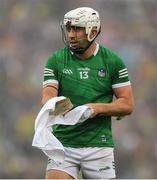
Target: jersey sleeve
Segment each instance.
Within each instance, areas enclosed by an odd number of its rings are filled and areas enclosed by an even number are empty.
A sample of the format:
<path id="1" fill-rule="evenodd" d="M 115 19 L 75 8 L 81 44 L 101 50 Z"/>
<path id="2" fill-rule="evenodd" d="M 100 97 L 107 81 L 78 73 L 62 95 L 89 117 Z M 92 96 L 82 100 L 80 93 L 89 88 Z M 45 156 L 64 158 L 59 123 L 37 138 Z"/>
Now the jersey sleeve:
<path id="1" fill-rule="evenodd" d="M 49 56 L 46 64 L 44 70 L 43 85 L 43 87 L 47 87 L 46 86 L 53 83 L 58 84 L 57 71 L 57 67 L 55 55 L 54 56 L 53 54 Z"/>
<path id="2" fill-rule="evenodd" d="M 127 68 L 123 61 L 118 55 L 114 54 L 113 60 L 114 59 L 112 66 L 112 73 L 111 77 L 112 81 L 112 86 L 113 90 L 115 88 L 117 88 L 130 85 L 131 84 L 129 79 L 128 72 Z"/>

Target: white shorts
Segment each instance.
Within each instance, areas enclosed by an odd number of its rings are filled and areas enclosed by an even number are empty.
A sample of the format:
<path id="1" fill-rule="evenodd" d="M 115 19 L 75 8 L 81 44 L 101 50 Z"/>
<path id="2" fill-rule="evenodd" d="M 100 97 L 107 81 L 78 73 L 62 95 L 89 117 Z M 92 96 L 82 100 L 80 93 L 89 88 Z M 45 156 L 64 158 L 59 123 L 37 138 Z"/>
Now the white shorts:
<path id="1" fill-rule="evenodd" d="M 57 163 L 55 162 L 51 159 L 48 160 L 47 170 L 60 170 L 65 172 L 72 176 L 75 180 L 76 178 L 77 180 L 79 171 L 81 170 L 83 178 L 86 179 L 108 179 L 115 178 L 115 172 L 114 157 L 113 148 L 103 147 L 99 147 L 79 148 L 75 148 L 65 147 L 66 157 L 64 162 L 62 163 Z"/>

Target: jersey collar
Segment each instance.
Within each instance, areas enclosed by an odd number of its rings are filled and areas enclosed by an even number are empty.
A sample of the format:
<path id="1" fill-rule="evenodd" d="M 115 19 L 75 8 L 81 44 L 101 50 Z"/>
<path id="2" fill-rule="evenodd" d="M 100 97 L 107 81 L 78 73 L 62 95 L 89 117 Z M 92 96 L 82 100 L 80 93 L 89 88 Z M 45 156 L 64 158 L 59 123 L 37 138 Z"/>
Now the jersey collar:
<path id="1" fill-rule="evenodd" d="M 99 45 L 96 41 L 96 48 L 93 54 L 95 57 L 97 54 L 99 49 Z"/>

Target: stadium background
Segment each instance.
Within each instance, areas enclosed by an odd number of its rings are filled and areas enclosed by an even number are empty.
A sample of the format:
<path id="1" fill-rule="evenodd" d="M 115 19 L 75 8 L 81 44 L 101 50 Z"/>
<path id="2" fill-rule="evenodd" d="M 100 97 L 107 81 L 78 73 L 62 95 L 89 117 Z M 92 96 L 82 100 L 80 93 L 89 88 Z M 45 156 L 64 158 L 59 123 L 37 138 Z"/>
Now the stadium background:
<path id="1" fill-rule="evenodd" d="M 46 158 L 44 154 L 38 150 L 31 147 L 33 132 L 34 120 L 41 107 L 40 103 L 41 97 L 43 68 L 48 55 L 53 51 L 60 47 L 64 46 L 61 39 L 61 33 L 59 23 L 66 11 L 81 6 L 89 6 L 94 8 L 100 12 L 102 23 L 102 31 L 98 41 L 118 52 L 127 64 L 134 91 L 136 105 L 134 113 L 129 117 L 127 117 L 121 121 L 117 121 L 113 120 L 113 131 L 116 148 L 115 150 L 118 178 L 157 178 L 157 129 L 157 64 L 157 0 L 72 0 L 0 0 L 0 178 L 44 178 L 46 163 Z"/>

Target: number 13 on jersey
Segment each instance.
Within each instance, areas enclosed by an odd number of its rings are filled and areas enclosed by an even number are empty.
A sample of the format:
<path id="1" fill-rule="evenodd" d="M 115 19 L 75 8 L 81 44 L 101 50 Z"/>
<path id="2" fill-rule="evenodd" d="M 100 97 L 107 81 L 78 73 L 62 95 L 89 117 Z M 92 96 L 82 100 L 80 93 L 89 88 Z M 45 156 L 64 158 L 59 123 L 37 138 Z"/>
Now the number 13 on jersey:
<path id="1" fill-rule="evenodd" d="M 88 77 L 88 71 L 81 71 L 79 72 L 80 74 L 80 79 L 88 79 L 89 75 Z"/>

